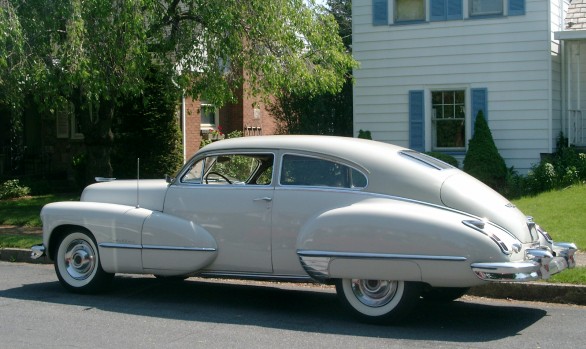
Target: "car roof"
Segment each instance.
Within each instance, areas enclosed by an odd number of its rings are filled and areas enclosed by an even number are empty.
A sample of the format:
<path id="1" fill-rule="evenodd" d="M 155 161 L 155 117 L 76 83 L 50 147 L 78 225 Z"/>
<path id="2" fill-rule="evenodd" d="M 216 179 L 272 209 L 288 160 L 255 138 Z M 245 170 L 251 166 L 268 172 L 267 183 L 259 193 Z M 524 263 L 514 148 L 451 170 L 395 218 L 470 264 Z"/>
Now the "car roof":
<path id="1" fill-rule="evenodd" d="M 380 160 L 380 156 L 390 156 L 405 148 L 390 144 L 381 142 L 357 138 L 333 136 L 307 135 L 272 135 L 268 136 L 254 136 L 233 138 L 215 142 L 201 149 L 201 152 L 218 151 L 231 149 L 268 149 L 293 150 L 311 152 L 344 158 L 354 162 L 361 162 L 367 158 L 371 158 L 375 161 Z"/>

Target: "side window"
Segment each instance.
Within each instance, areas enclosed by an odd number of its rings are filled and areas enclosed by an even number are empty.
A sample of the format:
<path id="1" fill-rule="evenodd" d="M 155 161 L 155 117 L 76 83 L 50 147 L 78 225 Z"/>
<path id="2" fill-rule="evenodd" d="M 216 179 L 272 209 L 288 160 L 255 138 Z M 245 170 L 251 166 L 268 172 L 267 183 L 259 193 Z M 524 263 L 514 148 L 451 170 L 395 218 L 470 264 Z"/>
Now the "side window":
<path id="1" fill-rule="evenodd" d="M 224 154 L 209 156 L 195 163 L 190 169 L 182 178 L 182 182 L 186 183 L 205 184 L 218 184 L 227 185 L 234 184 L 243 185 L 247 184 L 256 185 L 270 185 L 272 180 L 273 154 Z"/>
<path id="2" fill-rule="evenodd" d="M 203 174 L 204 160 L 200 160 L 193 164 L 190 168 L 188 172 L 181 178 L 181 182 L 188 183 L 197 184 L 201 183 L 202 176 Z"/>
<path id="3" fill-rule="evenodd" d="M 366 186 L 367 180 L 365 176 L 360 172 L 346 165 L 327 160 L 312 157 L 293 155 L 284 155 L 283 159 L 280 182 L 283 185 L 312 186 L 342 188 L 362 188 Z"/>

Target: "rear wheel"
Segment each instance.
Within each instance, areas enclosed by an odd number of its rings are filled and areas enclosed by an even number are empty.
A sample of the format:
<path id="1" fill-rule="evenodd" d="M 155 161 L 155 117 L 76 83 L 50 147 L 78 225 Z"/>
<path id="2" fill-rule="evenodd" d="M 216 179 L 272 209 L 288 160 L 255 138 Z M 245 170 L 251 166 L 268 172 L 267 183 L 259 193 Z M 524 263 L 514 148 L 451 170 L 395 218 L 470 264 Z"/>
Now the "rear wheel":
<path id="1" fill-rule="evenodd" d="M 360 320 L 371 323 L 388 323 L 397 322 L 403 319 L 418 302 L 421 292 L 421 284 L 414 282 L 383 280 L 345 279 L 340 279 L 336 281 L 336 291 L 344 306 L 348 309 Z"/>
<path id="2" fill-rule="evenodd" d="M 55 256 L 54 265 L 59 281 L 64 287 L 70 291 L 78 293 L 95 293 L 104 289 L 109 283 L 114 275 L 106 272 L 102 269 L 97 246 L 92 236 L 88 233 L 82 230 L 75 230 L 65 234 L 57 243 L 57 250 Z"/>

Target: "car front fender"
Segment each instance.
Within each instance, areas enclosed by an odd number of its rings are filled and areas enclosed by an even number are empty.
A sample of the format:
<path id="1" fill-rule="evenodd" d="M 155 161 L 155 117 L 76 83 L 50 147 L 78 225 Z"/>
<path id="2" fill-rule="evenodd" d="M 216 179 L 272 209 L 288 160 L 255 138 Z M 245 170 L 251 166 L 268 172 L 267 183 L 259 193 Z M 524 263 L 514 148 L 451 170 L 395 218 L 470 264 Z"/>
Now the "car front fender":
<path id="1" fill-rule="evenodd" d="M 108 272 L 138 273 L 151 272 L 162 275 L 182 274 L 198 270 L 210 264 L 217 254 L 217 244 L 208 232 L 192 222 L 156 211 L 124 205 L 89 202 L 72 202 L 51 203 L 43 207 L 41 214 L 43 225 L 43 243 L 51 257 L 61 234 L 74 229 L 84 229 L 90 232 L 96 241 L 101 257 L 102 268 Z"/>

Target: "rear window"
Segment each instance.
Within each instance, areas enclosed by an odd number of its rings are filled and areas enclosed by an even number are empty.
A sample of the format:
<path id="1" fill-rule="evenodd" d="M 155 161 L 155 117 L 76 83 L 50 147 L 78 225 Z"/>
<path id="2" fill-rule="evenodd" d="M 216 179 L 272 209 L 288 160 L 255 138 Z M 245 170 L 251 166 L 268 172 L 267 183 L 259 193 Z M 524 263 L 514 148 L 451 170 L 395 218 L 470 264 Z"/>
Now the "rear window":
<path id="1" fill-rule="evenodd" d="M 399 153 L 405 157 L 422 165 L 438 170 L 450 169 L 455 168 L 449 164 L 445 162 L 428 155 L 411 150 L 404 150 Z"/>
<path id="2" fill-rule="evenodd" d="M 312 157 L 293 155 L 284 155 L 283 158 L 280 182 L 283 185 L 309 186 L 342 188 L 364 188 L 367 184 L 366 176 L 357 170 L 346 165 L 328 160 Z"/>

